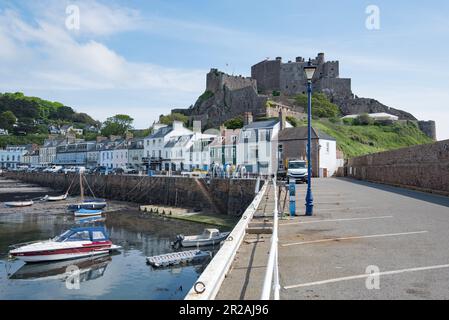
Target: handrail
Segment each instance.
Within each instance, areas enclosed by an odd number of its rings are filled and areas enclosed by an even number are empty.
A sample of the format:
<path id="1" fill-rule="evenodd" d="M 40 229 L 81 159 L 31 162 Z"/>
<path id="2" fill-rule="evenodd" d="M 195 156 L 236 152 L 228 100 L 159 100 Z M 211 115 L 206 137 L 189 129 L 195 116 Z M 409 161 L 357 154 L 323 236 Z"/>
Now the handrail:
<path id="1" fill-rule="evenodd" d="M 267 181 L 243 214 L 242 218 L 237 224 L 220 249 L 198 279 L 184 299 L 187 300 L 214 300 L 233 262 L 238 249 L 242 243 L 245 236 L 247 227 L 266 192 L 268 183 Z"/>
<path id="2" fill-rule="evenodd" d="M 276 177 L 272 181 L 274 188 L 274 202 L 273 225 L 273 231 L 271 241 L 271 245 L 270 249 L 268 262 L 262 291 L 261 300 L 270 300 L 272 288 L 274 292 L 274 300 L 280 300 L 279 268 L 278 265 L 278 219 L 279 221 L 278 212 L 278 204 L 276 182 Z M 274 283 L 272 282 L 274 277 Z"/>

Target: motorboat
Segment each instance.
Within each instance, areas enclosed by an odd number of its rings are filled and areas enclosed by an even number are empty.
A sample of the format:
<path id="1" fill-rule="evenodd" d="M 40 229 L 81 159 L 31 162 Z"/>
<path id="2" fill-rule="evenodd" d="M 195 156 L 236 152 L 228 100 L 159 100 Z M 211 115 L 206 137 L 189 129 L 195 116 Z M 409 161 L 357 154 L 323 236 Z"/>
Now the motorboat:
<path id="1" fill-rule="evenodd" d="M 176 240 L 173 244 L 173 246 L 180 245 L 183 247 L 211 246 L 219 244 L 223 241 L 229 236 L 230 232 L 221 232 L 217 229 L 205 229 L 203 233 L 199 235 L 186 236 L 182 235 L 178 235 Z"/>
<path id="2" fill-rule="evenodd" d="M 63 201 L 67 199 L 68 195 L 67 192 L 66 194 L 58 196 L 51 196 L 47 195 L 43 198 L 41 199 L 44 201 L 48 201 L 52 202 Z"/>
<path id="3" fill-rule="evenodd" d="M 86 217 L 101 216 L 103 212 L 102 210 L 95 210 L 81 209 L 74 212 L 75 217 Z"/>
<path id="4" fill-rule="evenodd" d="M 33 205 L 34 203 L 34 202 L 30 200 L 31 201 L 23 201 L 9 202 L 5 202 L 5 206 L 10 207 L 18 208 L 19 207 L 28 207 Z"/>
<path id="5" fill-rule="evenodd" d="M 14 249 L 9 252 L 10 256 L 27 262 L 36 262 L 53 261 L 75 259 L 84 257 L 93 256 L 109 253 L 119 250 L 122 247 L 112 244 L 104 227 L 80 227 L 78 228 L 71 228 L 60 235 L 50 240 L 37 242 L 29 244 L 12 246 Z"/>
<path id="6" fill-rule="evenodd" d="M 68 260 L 53 262 L 48 262 L 36 264 L 26 264 L 24 265 L 11 275 L 9 277 L 10 280 L 24 280 L 29 281 L 52 280 L 65 280 L 71 275 L 67 271 L 68 266 L 69 267 L 75 266 L 79 268 L 80 282 L 93 280 L 103 276 L 107 266 L 112 260 L 111 256 L 106 254 L 102 256 L 80 258 L 75 260 Z"/>

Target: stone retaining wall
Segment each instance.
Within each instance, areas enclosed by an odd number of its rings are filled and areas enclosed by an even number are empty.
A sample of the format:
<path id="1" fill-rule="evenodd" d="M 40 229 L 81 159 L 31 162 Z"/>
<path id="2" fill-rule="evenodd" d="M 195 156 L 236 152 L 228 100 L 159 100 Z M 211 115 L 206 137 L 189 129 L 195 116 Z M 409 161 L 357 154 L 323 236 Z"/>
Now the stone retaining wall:
<path id="1" fill-rule="evenodd" d="M 202 179 L 198 179 L 179 177 L 149 177 L 110 175 L 106 176 L 94 175 L 87 175 L 86 178 L 96 197 L 124 201 L 128 201 L 143 204 L 149 204 L 181 207 L 232 215 L 241 215 L 253 199 L 255 195 L 256 180 L 239 180 L 213 179 L 208 183 Z M 65 192 L 71 184 L 70 195 L 79 195 L 79 176 L 71 174 L 66 175 L 62 174 L 40 173 L 9 172 L 2 174 L 7 177 Z M 85 184 L 85 194 L 91 194 Z"/>
<path id="2" fill-rule="evenodd" d="M 449 140 L 445 140 L 436 143 L 417 146 L 369 155 L 350 159 L 345 169 L 345 176 L 352 177 L 358 179 L 405 187 L 427 192 L 449 195 Z"/>

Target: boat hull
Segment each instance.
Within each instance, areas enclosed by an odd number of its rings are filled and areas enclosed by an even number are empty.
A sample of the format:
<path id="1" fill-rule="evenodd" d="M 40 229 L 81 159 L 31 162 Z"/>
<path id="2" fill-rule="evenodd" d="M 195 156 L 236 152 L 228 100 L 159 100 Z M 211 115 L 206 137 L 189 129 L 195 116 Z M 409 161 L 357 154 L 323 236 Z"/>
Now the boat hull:
<path id="1" fill-rule="evenodd" d="M 71 211 L 77 211 L 82 209 L 89 210 L 100 210 L 105 208 L 107 204 L 103 202 L 90 202 L 92 203 L 87 203 L 71 205 L 68 206 L 68 210 Z"/>
<path id="2" fill-rule="evenodd" d="M 27 207 L 31 206 L 35 203 L 31 201 L 28 202 L 5 202 L 5 206 L 12 208 Z"/>
<path id="3" fill-rule="evenodd" d="M 104 249 L 106 250 L 92 251 L 84 253 L 70 253 L 50 255 L 23 256 L 16 256 L 16 258 L 25 262 L 29 263 L 33 263 L 53 261 L 69 260 L 98 255 L 109 253 L 109 249 Z"/>
<path id="4" fill-rule="evenodd" d="M 115 245 L 110 244 L 106 244 L 102 246 L 82 247 L 66 249 L 60 249 L 52 251 L 42 251 L 19 253 L 12 253 L 11 255 L 15 258 L 23 261 L 28 263 L 49 262 L 54 261 L 69 260 L 87 257 L 100 255 L 109 253 L 120 249 L 120 247 Z"/>
<path id="5" fill-rule="evenodd" d="M 228 237 L 229 233 L 225 233 L 219 237 L 211 239 L 202 239 L 190 240 L 186 239 L 182 240 L 181 245 L 184 247 L 192 247 L 207 246 L 211 246 L 218 245 Z"/>
<path id="6" fill-rule="evenodd" d="M 103 212 L 100 210 L 90 210 L 82 209 L 79 211 L 75 211 L 74 215 L 78 218 L 83 217 L 88 217 L 101 216 Z"/>

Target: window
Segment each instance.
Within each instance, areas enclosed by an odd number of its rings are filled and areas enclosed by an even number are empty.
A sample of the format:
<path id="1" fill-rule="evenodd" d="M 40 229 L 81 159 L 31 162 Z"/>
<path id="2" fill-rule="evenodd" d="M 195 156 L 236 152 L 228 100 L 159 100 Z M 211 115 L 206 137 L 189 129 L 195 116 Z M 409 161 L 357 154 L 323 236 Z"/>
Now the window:
<path id="1" fill-rule="evenodd" d="M 69 241 L 88 241 L 90 240 L 89 231 L 80 231 L 75 233 L 69 237 Z"/>
<path id="2" fill-rule="evenodd" d="M 326 144 L 326 150 L 327 154 L 329 154 L 330 148 L 330 144 L 328 141 Z"/>
<path id="3" fill-rule="evenodd" d="M 102 231 L 94 231 L 92 234 L 92 240 L 95 241 L 107 240 L 107 239 Z"/>

